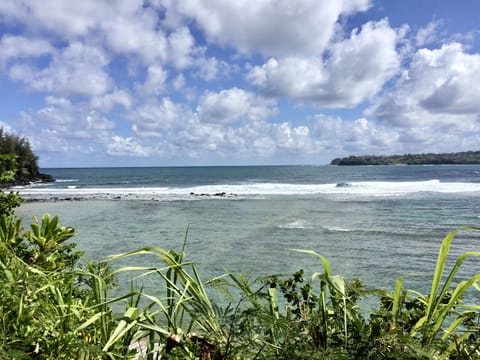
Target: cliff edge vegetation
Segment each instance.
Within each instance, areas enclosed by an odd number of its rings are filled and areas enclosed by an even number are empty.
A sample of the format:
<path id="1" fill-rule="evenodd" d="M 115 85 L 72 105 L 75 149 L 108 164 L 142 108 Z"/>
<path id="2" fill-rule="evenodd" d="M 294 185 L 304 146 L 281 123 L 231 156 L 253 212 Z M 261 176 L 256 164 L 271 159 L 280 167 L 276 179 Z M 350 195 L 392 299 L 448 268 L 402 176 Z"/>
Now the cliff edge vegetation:
<path id="1" fill-rule="evenodd" d="M 392 155 L 385 156 L 379 155 L 368 155 L 352 156 L 341 158 L 336 158 L 330 162 L 331 165 L 423 165 L 472 164 L 480 164 L 480 151 L 470 151 L 466 152 L 446 153 L 434 154 L 436 153 L 418 154 Z"/>
<path id="2" fill-rule="evenodd" d="M 39 181 L 55 181 L 50 175 L 40 173 L 38 165 L 38 158 L 31 149 L 28 139 L 7 133 L 0 127 L 0 173 L 3 175 L 0 180 L 1 186 L 20 185 L 26 185 L 32 182 Z"/>

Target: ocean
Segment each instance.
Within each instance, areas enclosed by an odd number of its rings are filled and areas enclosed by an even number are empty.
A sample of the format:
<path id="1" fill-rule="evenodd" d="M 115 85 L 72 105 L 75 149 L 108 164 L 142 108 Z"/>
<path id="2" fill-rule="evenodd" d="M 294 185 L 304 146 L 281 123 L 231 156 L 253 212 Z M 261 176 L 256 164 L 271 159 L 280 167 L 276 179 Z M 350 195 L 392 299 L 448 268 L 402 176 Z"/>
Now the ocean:
<path id="1" fill-rule="evenodd" d="M 289 274 L 301 269 L 309 273 L 323 270 L 318 258 L 292 251 L 296 249 L 314 250 L 329 259 L 333 274 L 343 275 L 348 279 L 359 278 L 370 288 L 394 289 L 396 278 L 405 274 L 407 287 L 428 292 L 441 240 L 452 230 L 465 226 L 480 226 L 480 166 L 446 166 L 277 166 L 207 167 L 41 169 L 56 178 L 57 182 L 16 188 L 27 201 L 16 212 L 28 223 L 34 215 L 40 216 L 44 213 L 59 215 L 63 225 L 73 226 L 79 235 L 74 239 L 78 249 L 97 260 L 150 245 L 179 250 L 187 236 L 186 255 L 196 263 L 204 280 L 218 276 L 226 271 L 241 272 L 252 280 L 262 275 Z M 452 246 L 450 264 L 462 252 L 479 250 L 480 232 L 460 231 Z M 463 276 L 480 271 L 479 261 L 469 260 L 464 265 Z M 153 259 L 142 258 L 134 260 L 136 265 L 149 263 Z"/>

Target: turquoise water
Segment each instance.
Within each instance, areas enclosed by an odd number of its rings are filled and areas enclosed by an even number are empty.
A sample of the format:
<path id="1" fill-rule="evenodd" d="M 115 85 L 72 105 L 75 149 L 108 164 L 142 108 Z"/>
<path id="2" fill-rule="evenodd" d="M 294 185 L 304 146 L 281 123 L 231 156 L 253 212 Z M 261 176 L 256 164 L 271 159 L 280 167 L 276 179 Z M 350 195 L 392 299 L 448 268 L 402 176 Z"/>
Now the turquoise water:
<path id="1" fill-rule="evenodd" d="M 480 166 L 337 167 L 329 166 L 283 166 L 277 167 L 131 168 L 99 169 L 43 169 L 57 179 L 57 183 L 20 188 L 20 194 L 31 200 L 21 206 L 19 214 L 27 219 L 45 212 L 61 215 L 62 224 L 74 226 L 79 234 L 76 239 L 79 249 L 96 259 L 150 245 L 179 249 L 188 230 L 187 256 L 198 264 L 204 279 L 220 275 L 226 269 L 252 277 L 278 273 L 289 274 L 301 268 L 309 272 L 321 270 L 321 264 L 314 257 L 294 252 L 294 248 L 315 250 L 329 259 L 333 272 L 350 278 L 359 277 L 370 287 L 393 288 L 396 277 L 408 274 L 424 274 L 407 278 L 407 284 L 427 291 L 441 240 L 449 231 L 464 225 L 480 225 Z M 461 232 L 454 243 L 452 255 L 479 249 L 480 233 Z M 479 262 L 469 261 L 465 267 L 465 274 L 480 271 Z M 143 258 L 134 261 L 147 264 L 153 260 Z"/>

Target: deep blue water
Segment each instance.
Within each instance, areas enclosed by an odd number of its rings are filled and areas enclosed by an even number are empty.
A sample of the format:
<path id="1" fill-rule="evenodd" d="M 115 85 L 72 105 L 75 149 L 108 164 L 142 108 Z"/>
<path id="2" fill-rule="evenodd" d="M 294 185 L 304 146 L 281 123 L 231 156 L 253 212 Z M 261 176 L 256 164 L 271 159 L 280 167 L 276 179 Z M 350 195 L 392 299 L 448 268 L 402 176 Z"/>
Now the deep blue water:
<path id="1" fill-rule="evenodd" d="M 417 181 L 437 179 L 446 182 L 465 182 L 480 183 L 480 166 L 448 166 L 443 166 L 249 166 L 227 167 L 188 167 L 114 168 L 43 169 L 41 170 L 60 180 L 76 180 L 75 184 L 81 187 L 136 186 L 164 186 L 187 187 L 198 185 L 225 184 L 232 184 L 250 182 L 294 183 L 303 184 L 334 183 L 357 181 Z M 55 183 L 55 187 L 62 187 L 64 183 Z"/>

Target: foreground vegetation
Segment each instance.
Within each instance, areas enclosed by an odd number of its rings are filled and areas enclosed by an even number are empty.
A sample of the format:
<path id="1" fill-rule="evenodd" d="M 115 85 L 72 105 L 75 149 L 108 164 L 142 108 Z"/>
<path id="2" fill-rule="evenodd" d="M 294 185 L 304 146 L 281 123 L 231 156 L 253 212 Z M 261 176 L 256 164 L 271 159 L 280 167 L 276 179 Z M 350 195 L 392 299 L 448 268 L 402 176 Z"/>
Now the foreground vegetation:
<path id="1" fill-rule="evenodd" d="M 202 281 L 194 263 L 186 260 L 184 247 L 178 251 L 149 247 L 114 256 L 95 264 L 84 258 L 69 241 L 75 234 L 73 228 L 60 226 L 58 217 L 43 216 L 41 220 L 35 219 L 28 230 L 23 229 L 22 222 L 13 215 L 2 214 L 0 218 L 0 359 L 128 359 L 432 359 L 480 359 L 480 305 L 463 301 L 467 291 L 476 291 L 472 299 L 478 299 L 480 272 L 459 280 L 456 275 L 465 259 L 480 256 L 480 252 L 468 252 L 459 257 L 451 269 L 446 270 L 446 259 L 456 232 L 449 233 L 442 242 L 436 266 L 432 275 L 431 291 L 427 294 L 405 289 L 402 277 L 388 290 L 366 290 L 358 280 L 350 281 L 332 273 L 328 260 L 313 251 L 296 250 L 319 259 L 319 271 L 306 279 L 302 269 L 291 276 L 273 276 L 251 281 L 239 274 L 227 273 L 218 278 Z M 141 263 L 135 258 L 147 256 L 157 259 L 158 267 L 131 266 L 115 268 L 116 261 L 129 259 L 132 264 Z M 136 279 L 128 289 L 116 289 L 114 298 L 111 294 L 115 276 L 126 272 Z M 134 284 L 146 277 L 154 277 L 160 285 L 158 293 L 150 294 Z M 379 305 L 369 312 L 362 308 L 360 300 L 368 296 L 376 296 Z M 223 300 L 214 304 L 209 296 L 213 291 L 223 295 Z"/>
<path id="2" fill-rule="evenodd" d="M 478 300 L 480 273 L 458 276 L 464 260 L 479 258 L 480 252 L 468 252 L 458 258 L 451 269 L 447 269 L 447 256 L 457 231 L 450 232 L 442 241 L 429 293 L 425 294 L 403 288 L 403 278 L 399 278 L 391 289 L 366 290 L 359 280 L 348 281 L 341 276 L 333 274 L 329 262 L 321 255 L 309 250 L 294 250 L 318 258 L 319 271 L 307 277 L 301 269 L 290 276 L 273 275 L 251 281 L 240 274 L 227 272 L 218 278 L 203 281 L 194 263 L 185 258 L 185 239 L 180 250 L 168 250 L 158 247 L 148 247 L 112 256 L 99 263 L 92 262 L 75 249 L 73 228 L 62 226 L 58 218 L 45 215 L 25 228 L 22 221 L 15 216 L 14 209 L 22 202 L 17 193 L 9 192 L 0 196 L 0 359 L 219 359 L 480 359 L 480 307 Z M 148 277 L 153 278 L 159 289 L 153 294 L 136 285 Z M 11 169 L 1 168 L 0 179 L 8 183 L 19 170 L 13 164 Z M 129 289 L 116 287 L 115 278 L 126 274 L 132 278 Z M 152 257 L 158 266 L 116 266 L 127 261 L 134 265 L 144 262 L 145 257 Z M 375 297 L 377 305 L 374 309 L 365 309 L 362 301 L 366 296 Z M 2 161 L 15 154 L 2 153 Z M 211 294 L 217 294 L 218 303 L 212 301 Z M 480 231 L 480 228 L 467 228 L 462 231 Z"/>
<path id="3" fill-rule="evenodd" d="M 399 155 L 381 156 L 373 155 L 351 156 L 343 158 L 337 158 L 331 161 L 331 165 L 431 165 L 454 164 L 480 164 L 480 151 L 471 151 L 467 152 L 447 153 L 435 154 L 431 153 L 425 154 L 413 154 Z"/>

